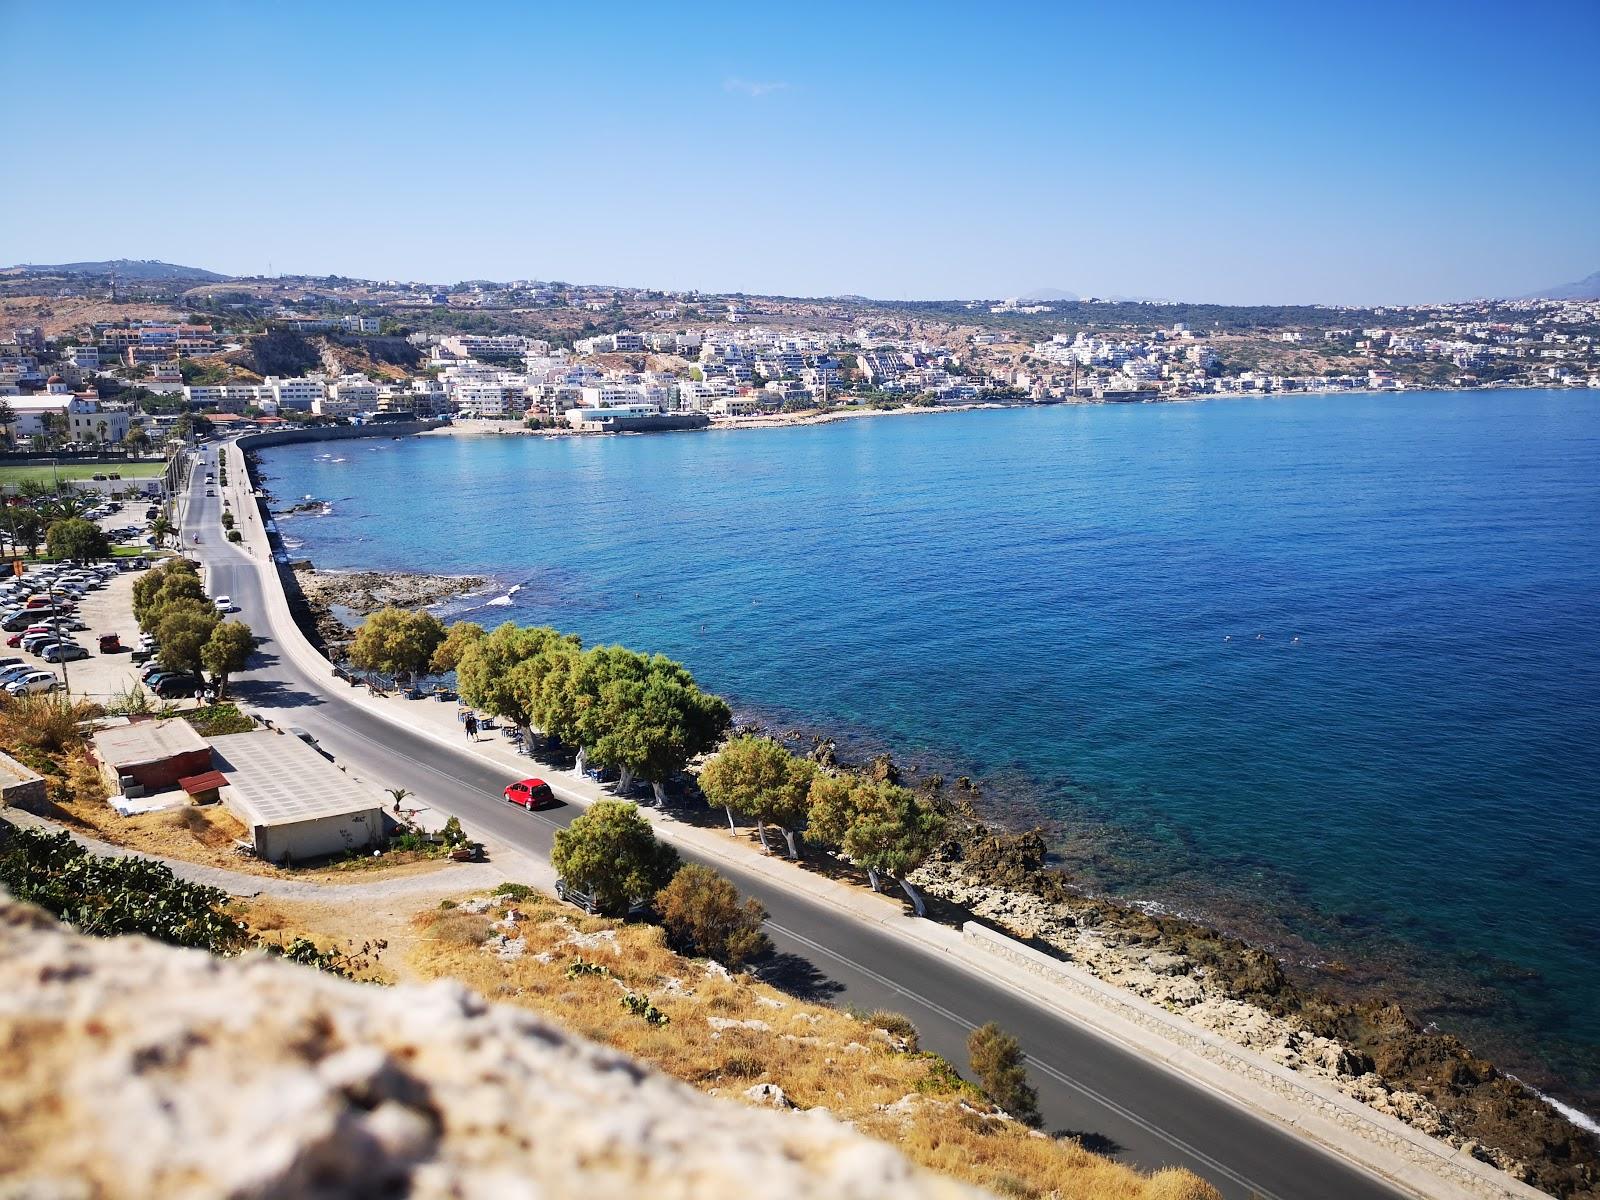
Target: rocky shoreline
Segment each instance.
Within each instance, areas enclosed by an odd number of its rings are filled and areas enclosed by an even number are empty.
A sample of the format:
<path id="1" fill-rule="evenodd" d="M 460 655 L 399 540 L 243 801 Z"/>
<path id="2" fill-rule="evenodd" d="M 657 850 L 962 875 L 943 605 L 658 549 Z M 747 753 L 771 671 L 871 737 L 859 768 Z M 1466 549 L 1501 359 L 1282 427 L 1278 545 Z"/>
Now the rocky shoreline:
<path id="1" fill-rule="evenodd" d="M 412 609 L 424 608 L 489 588 L 492 581 L 484 576 L 457 576 L 387 571 L 319 571 L 308 559 L 291 563 L 296 583 L 320 641 L 331 658 L 341 658 L 354 632 L 337 614 L 338 609 L 361 617 L 388 606 Z"/>
<path id="2" fill-rule="evenodd" d="M 1346 1002 L 1297 986 L 1267 951 L 1188 919 L 1154 914 L 1129 904 L 1082 894 L 1062 871 L 1046 867 L 1047 847 L 1041 832 L 1011 833 L 995 829 L 962 801 L 956 807 L 955 836 L 909 878 L 914 886 L 1034 945 L 1288 1067 L 1323 1080 L 1351 1096 L 1555 1196 L 1600 1197 L 1600 1143 L 1449 1034 L 1425 1031 L 1393 1001 Z"/>

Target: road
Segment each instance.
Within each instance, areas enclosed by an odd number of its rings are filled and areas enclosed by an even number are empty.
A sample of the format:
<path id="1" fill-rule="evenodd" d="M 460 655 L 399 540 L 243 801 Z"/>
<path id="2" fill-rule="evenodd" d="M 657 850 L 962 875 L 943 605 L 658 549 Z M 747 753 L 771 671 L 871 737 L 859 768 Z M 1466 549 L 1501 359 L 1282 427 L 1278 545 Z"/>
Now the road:
<path id="1" fill-rule="evenodd" d="M 987 1021 L 996 1021 L 1022 1041 L 1048 1130 L 1079 1134 L 1087 1145 L 1145 1170 L 1180 1165 L 1207 1179 L 1226 1196 L 1319 1200 L 1386 1200 L 1406 1193 L 1023 996 L 831 906 L 718 863 L 716 867 L 769 909 L 768 931 L 777 951 L 793 965 L 788 976 L 837 1004 L 902 1012 L 916 1024 L 923 1046 L 964 1067 L 968 1031 Z M 255 563 L 222 536 L 219 498 L 206 496 L 203 467 L 192 473 L 183 541 L 210 569 L 212 594 L 229 594 L 263 642 L 256 662 L 229 685 L 244 703 L 265 710 L 288 710 L 281 719 L 310 731 L 334 756 L 377 784 L 408 787 L 473 828 L 547 861 L 555 831 L 582 810 L 571 806 L 532 815 L 504 804 L 499 792 L 510 779 L 505 771 L 464 749 L 452 750 L 329 692 L 278 651 L 282 631 L 272 626 Z"/>

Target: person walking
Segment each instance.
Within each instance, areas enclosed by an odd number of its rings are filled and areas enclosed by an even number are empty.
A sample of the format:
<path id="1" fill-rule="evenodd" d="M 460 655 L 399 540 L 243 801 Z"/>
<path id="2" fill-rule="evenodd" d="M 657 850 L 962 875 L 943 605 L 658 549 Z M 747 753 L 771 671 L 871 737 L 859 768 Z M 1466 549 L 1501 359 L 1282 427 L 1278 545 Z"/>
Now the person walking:
<path id="1" fill-rule="evenodd" d="M 478 722 L 476 716 L 469 712 L 466 716 L 464 721 L 466 734 L 469 740 L 477 741 L 478 731 Z"/>

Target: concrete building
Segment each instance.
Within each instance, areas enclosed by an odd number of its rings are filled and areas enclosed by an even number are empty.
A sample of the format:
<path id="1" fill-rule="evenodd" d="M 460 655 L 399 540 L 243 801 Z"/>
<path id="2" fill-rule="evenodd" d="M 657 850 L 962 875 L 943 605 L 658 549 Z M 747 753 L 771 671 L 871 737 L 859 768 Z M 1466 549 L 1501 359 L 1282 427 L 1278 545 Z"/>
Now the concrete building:
<path id="1" fill-rule="evenodd" d="M 303 378 L 285 379 L 269 375 L 264 384 L 270 391 L 279 411 L 311 412 L 316 402 L 326 395 L 326 382 L 322 376 L 308 376 Z"/>
<path id="2" fill-rule="evenodd" d="M 213 768 L 212 749 L 185 719 L 135 721 L 123 726 L 102 730 L 93 736 L 91 744 L 93 757 L 110 787 L 127 796 L 162 792 L 178 787 L 180 779 L 200 777 Z"/>
<path id="3" fill-rule="evenodd" d="M 218 767 L 226 778 L 219 797 L 226 808 L 246 827 L 258 857 L 271 862 L 302 861 L 380 845 L 386 835 L 382 796 L 345 773 L 297 736 L 269 730 L 215 737 L 211 741 Z"/>

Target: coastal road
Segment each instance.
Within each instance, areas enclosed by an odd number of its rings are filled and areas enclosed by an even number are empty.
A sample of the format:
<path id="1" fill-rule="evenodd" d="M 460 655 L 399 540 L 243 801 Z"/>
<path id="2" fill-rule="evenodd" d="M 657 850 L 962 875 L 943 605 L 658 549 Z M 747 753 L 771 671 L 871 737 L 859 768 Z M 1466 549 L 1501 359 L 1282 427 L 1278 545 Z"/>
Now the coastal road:
<path id="1" fill-rule="evenodd" d="M 924 1046 L 964 1068 L 966 1034 L 985 1021 L 996 1021 L 1021 1040 L 1048 1130 L 1078 1134 L 1087 1146 L 1146 1170 L 1182 1166 L 1211 1181 L 1229 1200 L 1387 1200 L 1405 1193 L 1022 995 L 838 909 L 718 862 L 714 866 L 770 911 L 768 932 L 793 984 L 837 1004 L 902 1012 L 915 1023 Z M 228 594 L 240 608 L 239 617 L 265 638 L 252 669 L 235 677 L 230 687 L 242 701 L 312 733 L 327 750 L 374 784 L 412 788 L 434 808 L 460 817 L 467 826 L 548 861 L 555 832 L 583 810 L 572 805 L 533 815 L 505 804 L 500 794 L 511 774 L 466 749 L 454 750 L 350 702 L 300 670 L 280 649 L 284 634 L 269 614 L 256 564 L 225 540 L 219 523 L 221 499 L 205 496 L 203 466 L 190 477 L 184 547 L 207 563 L 212 594 Z M 217 450 L 202 447 L 203 460 L 214 465 Z"/>

